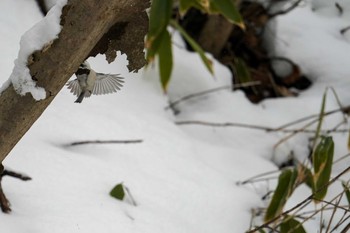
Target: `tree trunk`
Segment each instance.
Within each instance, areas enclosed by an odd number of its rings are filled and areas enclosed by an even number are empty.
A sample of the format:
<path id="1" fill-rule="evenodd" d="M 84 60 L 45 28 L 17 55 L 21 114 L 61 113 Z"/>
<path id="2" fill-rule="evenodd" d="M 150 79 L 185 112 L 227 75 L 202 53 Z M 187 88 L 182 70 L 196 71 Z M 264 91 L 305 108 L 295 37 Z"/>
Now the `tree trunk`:
<path id="1" fill-rule="evenodd" d="M 223 16 L 219 15 L 210 15 L 207 20 L 200 34 L 197 42 L 201 45 L 204 50 L 209 52 L 213 54 L 215 58 L 219 58 L 222 50 L 225 46 L 230 36 L 233 29 L 234 25 L 227 21 Z"/>
<path id="2" fill-rule="evenodd" d="M 107 52 L 110 54 L 112 50 L 117 49 L 127 53 L 129 61 L 129 70 L 139 70 L 145 63 L 143 51 L 144 48 L 143 43 L 144 37 L 148 30 L 148 18 L 145 10 L 149 5 L 149 1 L 145 0 L 69 0 L 67 5 L 63 8 L 62 12 L 61 21 L 62 29 L 56 40 L 54 40 L 51 46 L 40 51 L 36 51 L 30 58 L 29 68 L 33 79 L 37 81 L 37 85 L 46 89 L 46 99 L 39 101 L 35 101 L 30 94 L 22 96 L 16 93 L 11 84 L 0 96 L 0 164 L 12 149 L 40 116 L 84 60 L 92 54 L 103 53 Z M 129 45 L 132 40 L 134 46 Z M 109 61 L 114 60 L 111 57 Z M 112 32 L 109 31 L 113 28 Z"/>

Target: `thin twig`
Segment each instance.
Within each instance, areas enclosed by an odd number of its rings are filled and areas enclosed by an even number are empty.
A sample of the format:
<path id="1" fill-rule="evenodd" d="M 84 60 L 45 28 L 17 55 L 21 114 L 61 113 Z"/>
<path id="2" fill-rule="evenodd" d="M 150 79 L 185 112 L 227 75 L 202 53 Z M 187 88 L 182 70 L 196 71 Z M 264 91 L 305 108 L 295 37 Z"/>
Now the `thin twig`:
<path id="1" fill-rule="evenodd" d="M 324 207 L 326 206 L 322 206 L 321 209 L 320 218 L 319 227 L 320 233 L 322 233 L 322 232 L 324 228 L 324 216 L 323 218 L 324 212 Z M 334 211 L 334 207 L 332 211 L 333 213 Z"/>
<path id="2" fill-rule="evenodd" d="M 249 183 L 253 181 L 258 178 L 261 178 L 265 176 L 275 174 L 281 172 L 278 170 L 273 170 L 275 171 L 271 171 L 259 174 L 251 177 L 243 181 L 238 182 L 235 184 L 239 185 L 243 185 L 247 183 Z"/>
<path id="3" fill-rule="evenodd" d="M 338 222 L 333 228 L 330 232 L 331 233 L 335 231 L 338 227 L 342 225 L 343 222 L 342 221 L 347 218 L 345 216 L 347 215 L 347 211 L 344 211 L 343 215 L 340 219 L 339 221 L 338 219 Z"/>
<path id="4" fill-rule="evenodd" d="M 124 186 L 124 188 L 126 192 L 130 198 L 132 205 L 137 206 L 137 203 L 131 193 L 128 187 Z"/>
<path id="5" fill-rule="evenodd" d="M 294 217 L 304 219 L 307 218 L 302 216 L 312 213 L 316 213 L 315 212 L 317 213 L 320 212 L 321 209 L 322 208 L 313 210 L 305 211 L 296 215 L 294 215 Z M 333 209 L 333 207 L 329 207 L 323 206 L 325 207 L 322 207 L 324 211 L 329 211 L 327 210 L 332 211 Z M 345 208 L 348 207 L 346 206 L 348 205 L 345 205 L 341 207 Z"/>
<path id="6" fill-rule="evenodd" d="M 341 121 L 343 122 L 339 122 L 336 126 L 335 125 L 332 129 L 326 130 L 326 134 L 328 134 L 332 132 L 340 132 L 340 131 L 344 132 L 348 132 L 348 129 L 338 129 L 343 125 L 347 123 L 348 122 Z"/>
<path id="7" fill-rule="evenodd" d="M 338 205 L 339 204 L 335 204 L 331 202 L 324 200 L 319 199 L 317 198 L 313 198 L 313 200 L 317 200 L 315 201 L 326 203 L 326 204 L 334 207 L 339 208 L 345 211 L 349 211 L 348 209 Z"/>
<path id="8" fill-rule="evenodd" d="M 294 132 L 298 132 L 301 130 L 299 129 L 290 129 L 286 131 L 281 131 L 284 129 L 293 125 L 315 118 L 317 118 L 313 123 L 317 122 L 319 119 L 319 114 L 313 114 L 308 116 L 300 118 L 291 122 L 287 123 L 275 128 L 262 126 L 246 124 L 242 123 L 214 123 L 199 121 L 184 121 L 174 122 L 179 125 L 191 124 L 195 124 L 208 126 L 219 127 L 239 127 L 255 129 L 262 130 L 269 132 L 274 131 L 288 132 L 289 133 Z M 338 112 L 342 112 L 346 113 L 350 111 L 350 106 L 345 106 L 347 107 L 343 107 L 329 111 L 324 113 L 324 117 Z M 335 132 L 334 130 L 329 131 L 325 130 L 321 132 Z M 308 131 L 306 132 L 312 133 L 316 132 L 313 130 L 312 131 Z M 345 130 L 341 130 L 340 132 L 345 132 Z M 339 132 L 338 129 L 336 132 Z M 177 102 L 176 100 L 174 103 Z"/>
<path id="9" fill-rule="evenodd" d="M 201 92 L 195 93 L 182 97 L 175 101 L 170 103 L 165 109 L 167 110 L 173 107 L 181 102 L 185 101 L 189 99 L 205 95 L 211 93 L 219 91 L 228 89 L 228 90 L 232 89 L 232 86 L 232 85 L 227 85 L 223 86 L 207 90 Z M 259 81 L 252 81 L 254 82 L 250 82 L 239 84 L 235 84 L 233 87 L 236 88 L 249 87 L 254 86 L 261 85 L 261 82 Z"/>
<path id="10" fill-rule="evenodd" d="M 350 223 L 348 223 L 346 227 L 340 232 L 342 233 L 347 233 L 350 229 Z"/>
<path id="11" fill-rule="evenodd" d="M 308 120 L 315 118 L 319 118 L 319 114 L 314 114 L 304 117 L 301 118 L 285 124 L 281 126 L 279 126 L 276 130 L 282 129 Z M 345 106 L 347 107 L 340 108 L 326 112 L 325 111 L 324 116 L 326 116 L 339 112 L 348 112 L 350 108 L 350 106 Z"/>
<path id="12" fill-rule="evenodd" d="M 26 181 L 31 180 L 31 177 L 28 176 L 17 172 L 6 170 L 8 169 L 5 169 L 2 174 L 1 176 L 8 176 L 19 179 L 23 181 Z"/>
<path id="13" fill-rule="evenodd" d="M 350 215 L 347 216 L 347 217 L 343 219 L 339 225 L 339 226 L 346 222 L 348 222 L 349 218 L 350 220 Z"/>
<path id="14" fill-rule="evenodd" d="M 346 33 L 350 28 L 350 26 L 348 26 L 340 30 L 340 32 L 342 35 Z"/>
<path id="15" fill-rule="evenodd" d="M 303 131 L 303 130 L 307 130 L 305 129 L 318 121 L 318 119 L 316 120 L 314 120 L 305 125 L 297 131 L 295 132 L 293 132 L 289 135 L 285 137 L 280 140 L 274 145 L 274 149 L 275 149 L 281 144 L 294 136 L 299 133 Z"/>
<path id="16" fill-rule="evenodd" d="M 343 13 L 343 7 L 337 2 L 336 1 L 335 6 L 338 10 L 340 15 L 340 17 Z"/>
<path id="17" fill-rule="evenodd" d="M 175 101 L 170 103 L 167 107 L 165 107 L 166 110 L 172 108 L 179 103 L 192 98 L 201 96 L 210 93 L 218 91 L 227 89 L 231 89 L 233 87 L 230 85 L 226 85 L 224 86 L 215 88 L 200 92 L 192 94 L 182 97 Z"/>
<path id="18" fill-rule="evenodd" d="M 270 177 L 262 178 L 257 178 L 253 180 L 246 182 L 243 184 L 254 183 L 265 181 L 276 180 L 278 179 L 278 176 L 274 177 Z"/>
<path id="19" fill-rule="evenodd" d="M 334 161 L 333 160 L 333 165 L 348 157 L 350 154 L 350 153 L 347 154 L 341 157 Z"/>
<path id="20" fill-rule="evenodd" d="M 2 177 L 4 176 L 0 176 L 0 206 L 3 213 L 9 213 L 11 211 L 10 204 L 10 203 L 6 197 L 6 196 L 3 191 L 2 186 Z"/>
<path id="21" fill-rule="evenodd" d="M 291 6 L 286 9 L 282 10 L 272 14 L 270 14 L 270 19 L 280 15 L 286 14 L 288 13 L 298 6 L 300 2 L 301 4 L 302 0 L 298 0 L 294 2 Z"/>
<path id="22" fill-rule="evenodd" d="M 294 134 L 302 132 L 305 133 L 315 133 L 315 130 L 308 130 L 305 128 L 318 121 L 316 120 L 299 129 L 283 129 L 264 126 L 258 125 L 247 124 L 243 123 L 227 122 L 222 123 L 210 122 L 194 120 L 190 120 L 188 121 L 176 121 L 175 124 L 180 125 L 199 125 L 213 127 L 231 127 L 246 128 L 251 129 L 260 130 L 268 132 L 275 132 L 292 133 Z M 341 133 L 348 132 L 348 129 L 344 129 L 338 130 L 330 129 L 328 130 L 322 130 L 322 132 L 327 133 L 332 132 L 337 133 Z"/>
<path id="23" fill-rule="evenodd" d="M 307 211 L 303 213 L 302 213 L 298 215 L 303 215 L 308 213 L 312 213 L 312 214 L 304 219 L 301 223 L 301 225 L 305 223 L 307 221 L 311 219 L 320 212 L 321 212 L 320 221 L 320 229 L 322 233 L 322 226 L 323 212 L 326 210 L 330 210 L 334 211 L 334 207 L 328 207 L 327 208 L 328 204 L 326 204 L 320 208 L 313 211 Z M 343 195 L 341 194 L 345 192 L 342 192 L 342 193 L 335 196 L 330 202 L 334 201 L 335 200 L 341 196 Z M 298 208 L 300 209 L 293 214 L 295 216 L 296 216 L 295 214 L 302 209 L 304 208 L 302 207 L 303 208 Z"/>
<path id="24" fill-rule="evenodd" d="M 274 128 L 267 127 L 263 126 L 255 125 L 240 123 L 231 123 L 233 122 L 219 123 L 210 122 L 191 120 L 193 121 L 179 121 L 175 122 L 175 124 L 180 125 L 198 125 L 214 127 L 237 127 L 253 129 L 267 131 L 267 132 L 272 131 L 274 131 Z"/>
<path id="25" fill-rule="evenodd" d="M 315 194 L 319 193 L 321 191 L 325 188 L 332 184 L 342 176 L 348 172 L 350 171 L 350 166 L 349 166 L 335 177 L 329 181 L 326 185 L 324 185 L 309 196 L 305 199 L 293 207 L 282 213 L 274 218 L 255 228 L 246 232 L 247 233 L 251 233 L 256 232 L 266 227 L 272 223 L 283 217 L 287 216 L 290 213 L 295 210 L 314 199 Z"/>
<path id="26" fill-rule="evenodd" d="M 335 89 L 333 89 L 335 88 L 331 86 L 329 87 L 328 87 L 332 92 L 340 109 L 346 109 L 346 107 L 344 107 L 340 100 L 340 99 Z M 345 111 L 342 111 L 345 124 L 346 122 L 347 124 L 347 119 Z"/>
<path id="27" fill-rule="evenodd" d="M 84 141 L 74 142 L 69 145 L 72 146 L 87 144 L 110 144 L 115 143 L 122 144 L 137 143 L 141 143 L 144 141 L 141 139 L 138 139 L 134 140 L 102 140 Z"/>
<path id="28" fill-rule="evenodd" d="M 344 209 L 339 205 L 340 202 L 343 196 L 344 192 L 343 191 L 334 205 L 331 201 L 329 204 L 330 205 L 334 207 L 332 213 L 330 220 L 328 221 L 328 225 L 326 231 L 326 233 L 328 233 L 330 230 L 331 225 L 334 218 L 335 214 L 338 209 L 338 208 L 343 209 L 343 210 L 348 211 L 348 210 L 344 208 Z M 327 201 L 323 200 L 322 201 L 328 204 Z"/>

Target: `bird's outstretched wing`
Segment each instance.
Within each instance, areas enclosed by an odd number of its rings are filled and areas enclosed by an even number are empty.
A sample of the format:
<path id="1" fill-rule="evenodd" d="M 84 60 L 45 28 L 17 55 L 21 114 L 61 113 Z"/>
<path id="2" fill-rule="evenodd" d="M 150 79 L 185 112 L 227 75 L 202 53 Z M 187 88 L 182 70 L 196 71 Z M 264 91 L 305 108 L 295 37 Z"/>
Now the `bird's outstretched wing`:
<path id="1" fill-rule="evenodd" d="M 73 80 L 70 81 L 66 84 L 68 89 L 70 89 L 70 92 L 77 96 L 79 96 L 82 90 L 81 89 L 79 85 L 79 83 L 77 79 Z"/>
<path id="2" fill-rule="evenodd" d="M 96 95 L 100 95 L 113 93 L 118 91 L 122 87 L 124 82 L 122 76 L 121 78 L 119 74 L 110 74 L 96 73 L 96 81 L 93 89 L 92 94 Z"/>

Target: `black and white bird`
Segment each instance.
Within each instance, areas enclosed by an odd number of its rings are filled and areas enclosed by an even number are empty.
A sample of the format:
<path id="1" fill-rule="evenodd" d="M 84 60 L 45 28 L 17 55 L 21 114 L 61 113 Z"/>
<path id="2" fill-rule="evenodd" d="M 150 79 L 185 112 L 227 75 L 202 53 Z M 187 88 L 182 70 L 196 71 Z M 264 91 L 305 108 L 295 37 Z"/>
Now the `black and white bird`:
<path id="1" fill-rule="evenodd" d="M 77 79 L 69 81 L 66 85 L 72 94 L 79 96 L 75 102 L 76 103 L 81 103 L 84 97 L 90 97 L 91 94 L 98 95 L 108 94 L 116 92 L 121 88 L 124 82 L 122 77 L 118 74 L 109 74 L 97 73 L 92 69 L 87 61 L 86 61 L 80 65 L 78 70 L 75 73 Z"/>

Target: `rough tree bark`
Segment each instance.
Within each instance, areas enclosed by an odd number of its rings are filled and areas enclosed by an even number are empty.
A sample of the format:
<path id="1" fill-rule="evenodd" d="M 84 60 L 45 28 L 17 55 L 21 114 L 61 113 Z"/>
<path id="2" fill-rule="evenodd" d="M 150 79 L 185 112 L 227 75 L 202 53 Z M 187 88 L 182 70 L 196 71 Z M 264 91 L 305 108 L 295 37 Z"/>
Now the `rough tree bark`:
<path id="1" fill-rule="evenodd" d="M 18 95 L 14 90 L 11 84 L 0 96 L 0 164 L 12 149 L 40 116 L 84 60 L 90 56 L 100 53 L 106 53 L 109 62 L 114 60 L 116 52 L 115 50 L 119 50 L 127 54 L 129 62 L 129 71 L 137 70 L 144 66 L 145 62 L 143 51 L 144 49 L 144 37 L 148 30 L 148 16 L 144 10 L 150 6 L 150 1 L 146 0 L 69 0 L 67 4 L 62 11 L 61 21 L 62 29 L 57 39 L 52 42 L 51 46 L 33 53 L 28 59 L 28 64 L 33 80 L 37 81 L 38 86 L 45 88 L 46 92 L 46 99 L 39 101 L 35 101 L 30 94 L 23 96 Z M 2 166 L 0 166 L 0 173 L 3 171 Z"/>

